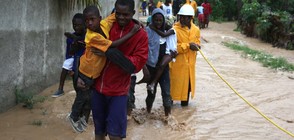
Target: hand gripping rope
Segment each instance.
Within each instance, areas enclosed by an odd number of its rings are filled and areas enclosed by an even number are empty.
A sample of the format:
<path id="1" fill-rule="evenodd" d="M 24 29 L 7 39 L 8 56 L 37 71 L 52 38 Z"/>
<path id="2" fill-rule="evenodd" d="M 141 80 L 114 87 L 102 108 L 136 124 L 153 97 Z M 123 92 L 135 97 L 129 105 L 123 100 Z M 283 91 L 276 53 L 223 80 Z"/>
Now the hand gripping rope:
<path id="1" fill-rule="evenodd" d="M 242 96 L 224 79 L 217 71 L 214 67 L 205 56 L 199 47 L 197 45 L 198 50 L 201 54 L 205 60 L 217 75 L 231 88 L 234 92 L 236 94 L 251 107 L 256 111 L 263 117 L 267 120 L 272 124 L 278 128 L 279 129 L 291 136 L 294 137 L 294 134 L 288 131 L 277 124 L 265 115 L 258 109 L 254 106 Z"/>

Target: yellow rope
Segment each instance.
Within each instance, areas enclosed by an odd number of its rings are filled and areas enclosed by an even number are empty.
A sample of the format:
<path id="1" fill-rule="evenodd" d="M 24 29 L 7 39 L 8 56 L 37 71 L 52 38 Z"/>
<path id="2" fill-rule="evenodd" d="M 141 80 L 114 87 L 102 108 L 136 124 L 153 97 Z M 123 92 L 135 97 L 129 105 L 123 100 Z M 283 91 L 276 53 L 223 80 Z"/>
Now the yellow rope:
<path id="1" fill-rule="evenodd" d="M 203 57 L 210 66 L 214 71 L 228 86 L 243 100 L 256 111 L 263 117 L 275 126 L 289 135 L 293 137 L 294 137 L 294 134 L 281 127 L 273 121 L 270 119 L 255 107 L 248 101 L 237 92 L 223 77 L 218 73 L 214 67 L 208 60 L 204 55 L 202 51 L 197 47 L 199 51 Z"/>

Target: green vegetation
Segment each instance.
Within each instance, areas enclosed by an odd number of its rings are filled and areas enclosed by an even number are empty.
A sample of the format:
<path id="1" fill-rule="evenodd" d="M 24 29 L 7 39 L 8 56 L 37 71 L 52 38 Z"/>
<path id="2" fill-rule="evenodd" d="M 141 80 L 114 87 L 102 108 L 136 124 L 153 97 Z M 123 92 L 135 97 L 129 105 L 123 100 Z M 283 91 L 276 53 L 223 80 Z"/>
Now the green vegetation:
<path id="1" fill-rule="evenodd" d="M 20 91 L 21 90 L 16 89 L 15 91 L 16 101 L 17 104 L 21 103 L 25 104 L 22 106 L 25 107 L 29 109 L 33 109 L 34 105 L 37 103 L 44 102 L 46 98 L 45 96 L 38 96 L 34 95 L 31 93 L 27 93 L 27 94 Z"/>
<path id="2" fill-rule="evenodd" d="M 244 4 L 242 7 L 240 15 L 241 18 L 238 21 L 238 25 L 241 29 L 242 33 L 250 37 L 256 37 L 267 42 L 272 43 L 274 47 L 279 47 L 287 49 L 292 50 L 294 49 L 294 43 L 292 39 L 290 39 L 294 37 L 294 28 L 293 24 L 294 20 L 290 14 L 294 11 L 288 5 L 294 6 L 294 2 L 283 1 L 283 6 L 279 7 L 276 7 L 269 2 L 264 3 L 257 0 L 243 0 Z"/>
<path id="3" fill-rule="evenodd" d="M 264 52 L 251 49 L 246 46 L 236 44 L 232 43 L 223 42 L 224 45 L 234 50 L 243 52 L 245 54 L 241 55 L 247 58 L 248 57 L 255 61 L 262 63 L 263 66 L 278 70 L 287 71 L 294 71 L 294 65 L 288 62 L 287 61 L 286 59 L 279 57 L 280 58 L 276 58 L 269 54 L 264 53 Z"/>
<path id="4" fill-rule="evenodd" d="M 35 120 L 30 123 L 31 125 L 42 126 L 43 123 L 42 120 Z"/>
<path id="5" fill-rule="evenodd" d="M 209 3 L 210 1 L 213 10 L 212 11 L 211 20 L 214 21 L 218 22 L 225 21 L 229 21 L 236 20 L 238 17 L 238 8 L 240 8 L 238 1 L 241 1 L 239 0 L 210 0 Z M 199 2 L 200 4 L 204 1 L 200 0 Z"/>
<path id="6" fill-rule="evenodd" d="M 241 31 L 241 29 L 237 27 L 238 28 L 236 28 L 232 31 L 239 32 Z"/>
<path id="7" fill-rule="evenodd" d="M 294 50 L 294 40 L 293 42 L 294 34 L 294 20 L 293 16 L 294 12 L 294 0 L 285 0 L 281 1 L 273 0 L 210 0 L 213 11 L 211 16 L 211 20 L 217 22 L 237 20 L 238 22 L 238 29 L 244 34 L 249 37 L 255 37 L 267 42 L 271 43 L 274 47 L 278 47 L 290 50 Z M 199 1 L 201 4 L 202 0 Z"/>

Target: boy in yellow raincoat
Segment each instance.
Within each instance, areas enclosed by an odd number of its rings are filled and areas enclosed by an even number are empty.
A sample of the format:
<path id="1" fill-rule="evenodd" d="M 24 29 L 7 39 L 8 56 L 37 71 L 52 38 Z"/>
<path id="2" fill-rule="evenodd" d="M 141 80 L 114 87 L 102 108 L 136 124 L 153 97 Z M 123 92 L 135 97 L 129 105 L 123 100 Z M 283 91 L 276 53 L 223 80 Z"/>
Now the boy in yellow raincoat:
<path id="1" fill-rule="evenodd" d="M 170 75 L 171 87 L 170 92 L 173 100 L 180 100 L 182 106 L 187 106 L 189 101 L 189 96 L 194 97 L 195 92 L 196 70 L 196 59 L 198 48 L 200 48 L 200 31 L 198 27 L 194 25 L 192 21 L 194 16 L 194 10 L 191 5 L 185 4 L 181 8 L 178 14 L 180 17 L 178 22 L 176 22 L 173 28 L 176 30 L 177 40 L 177 50 L 178 54 L 176 57 L 176 61 L 170 63 Z"/>

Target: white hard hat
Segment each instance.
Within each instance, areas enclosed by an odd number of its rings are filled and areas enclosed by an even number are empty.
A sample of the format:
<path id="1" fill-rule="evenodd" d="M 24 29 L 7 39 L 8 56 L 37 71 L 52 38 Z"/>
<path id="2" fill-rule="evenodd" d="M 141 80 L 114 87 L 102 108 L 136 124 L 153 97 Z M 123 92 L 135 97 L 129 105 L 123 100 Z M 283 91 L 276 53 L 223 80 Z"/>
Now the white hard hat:
<path id="1" fill-rule="evenodd" d="M 184 4 L 186 5 L 183 5 L 180 9 L 178 13 L 178 15 L 185 15 L 190 16 L 194 16 L 194 10 L 192 6 L 188 4 Z"/>

